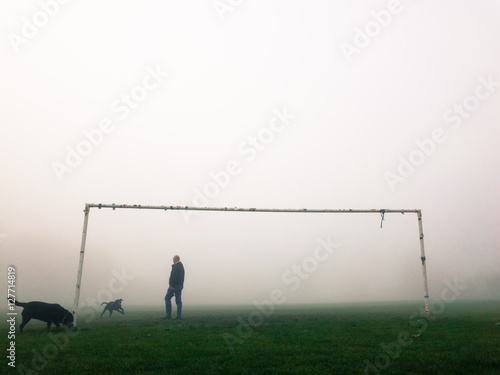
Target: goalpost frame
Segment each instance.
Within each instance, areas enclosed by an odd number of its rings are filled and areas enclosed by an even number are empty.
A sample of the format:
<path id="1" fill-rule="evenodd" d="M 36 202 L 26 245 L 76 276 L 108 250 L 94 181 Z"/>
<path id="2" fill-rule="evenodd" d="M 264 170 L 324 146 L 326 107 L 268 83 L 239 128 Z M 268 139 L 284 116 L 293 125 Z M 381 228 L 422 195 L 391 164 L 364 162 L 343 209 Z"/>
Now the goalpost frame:
<path id="1" fill-rule="evenodd" d="M 415 213 L 417 214 L 423 278 L 424 286 L 424 299 L 426 316 L 430 317 L 429 299 L 424 242 L 424 238 L 422 220 L 422 214 L 420 209 L 281 209 L 224 207 L 202 207 L 180 206 L 173 206 L 129 205 L 123 204 L 119 205 L 113 204 L 103 204 L 85 203 L 84 218 L 79 261 L 73 310 L 75 327 L 77 319 L 77 311 L 79 303 L 84 257 L 89 216 L 91 208 L 111 208 L 114 210 L 118 208 L 127 209 L 142 209 L 171 210 L 217 211 L 230 212 L 256 212 L 279 213 L 379 213 L 382 217 L 383 222 L 385 213 Z"/>

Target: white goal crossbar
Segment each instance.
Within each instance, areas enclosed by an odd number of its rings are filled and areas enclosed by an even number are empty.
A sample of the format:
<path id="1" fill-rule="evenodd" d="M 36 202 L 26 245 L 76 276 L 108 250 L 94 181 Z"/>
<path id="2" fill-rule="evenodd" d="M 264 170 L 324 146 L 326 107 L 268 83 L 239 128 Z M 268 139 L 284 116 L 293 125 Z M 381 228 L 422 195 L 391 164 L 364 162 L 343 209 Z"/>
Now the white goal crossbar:
<path id="1" fill-rule="evenodd" d="M 383 221 L 385 213 L 398 213 L 402 214 L 409 213 L 417 213 L 422 268 L 424 287 L 424 296 L 426 317 L 430 317 L 429 298 L 426 268 L 426 261 L 424 245 L 424 238 L 422 222 L 422 214 L 420 209 L 279 209 L 257 208 L 219 207 L 166 206 L 136 205 L 129 205 L 123 204 L 119 205 L 113 204 L 102 204 L 86 203 L 84 211 L 84 219 L 81 243 L 79 264 L 77 277 L 73 311 L 74 317 L 74 323 L 76 326 L 77 315 L 77 311 L 79 303 L 82 274 L 86 240 L 89 215 L 91 208 L 95 208 L 130 209 L 177 210 L 211 211 L 234 212 L 254 212 L 277 213 L 376 213 L 380 214 Z"/>

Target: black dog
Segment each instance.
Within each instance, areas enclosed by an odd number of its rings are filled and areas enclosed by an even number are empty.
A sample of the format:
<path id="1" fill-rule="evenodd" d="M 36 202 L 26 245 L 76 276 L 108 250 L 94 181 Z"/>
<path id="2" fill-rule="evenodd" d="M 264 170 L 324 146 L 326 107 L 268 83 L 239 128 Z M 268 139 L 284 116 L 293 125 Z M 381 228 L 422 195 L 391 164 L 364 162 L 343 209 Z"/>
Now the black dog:
<path id="1" fill-rule="evenodd" d="M 20 332 L 23 332 L 23 328 L 31 319 L 35 319 L 47 322 L 47 329 L 50 329 L 52 323 L 54 323 L 58 328 L 61 323 L 69 328 L 74 325 L 73 321 L 74 319 L 73 314 L 58 304 L 52 304 L 36 301 L 26 303 L 18 302 L 16 299 L 15 305 L 25 308 L 22 312 L 22 322 L 20 326 Z"/>
<path id="2" fill-rule="evenodd" d="M 111 317 L 112 313 L 114 310 L 119 312 L 123 314 L 125 314 L 123 309 L 121 305 L 121 303 L 123 300 L 124 299 L 119 299 L 112 302 L 102 302 L 101 305 L 106 304 L 106 305 L 100 317 L 108 310 L 109 312 L 109 317 Z"/>

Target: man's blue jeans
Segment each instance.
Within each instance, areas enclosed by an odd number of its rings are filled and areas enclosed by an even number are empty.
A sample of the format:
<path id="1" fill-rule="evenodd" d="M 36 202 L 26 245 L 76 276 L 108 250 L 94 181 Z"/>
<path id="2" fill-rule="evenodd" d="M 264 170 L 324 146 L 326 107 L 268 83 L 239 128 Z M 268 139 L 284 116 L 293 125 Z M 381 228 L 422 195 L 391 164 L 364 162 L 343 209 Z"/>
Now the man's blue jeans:
<path id="1" fill-rule="evenodd" d="M 175 296 L 175 302 L 178 308 L 181 307 L 182 309 L 182 300 L 181 298 L 183 286 L 181 285 L 172 286 L 175 288 L 175 291 L 171 289 L 170 285 L 167 292 L 167 293 L 165 297 L 165 303 L 167 307 L 171 309 L 171 298 Z"/>

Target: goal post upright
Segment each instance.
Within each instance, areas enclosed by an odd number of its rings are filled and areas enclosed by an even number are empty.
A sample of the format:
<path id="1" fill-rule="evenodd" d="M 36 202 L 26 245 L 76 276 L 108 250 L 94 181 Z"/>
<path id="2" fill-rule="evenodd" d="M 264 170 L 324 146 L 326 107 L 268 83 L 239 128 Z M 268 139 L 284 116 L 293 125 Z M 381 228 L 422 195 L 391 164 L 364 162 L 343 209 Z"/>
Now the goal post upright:
<path id="1" fill-rule="evenodd" d="M 424 243 L 424 239 L 422 219 L 422 215 L 421 210 L 417 210 L 418 223 L 419 231 L 419 238 L 421 254 L 422 269 L 424 285 L 424 289 L 425 295 L 424 294 L 426 316 L 429 317 L 430 315 L 429 298 L 428 285 L 426 267 L 426 261 Z"/>
<path id="2" fill-rule="evenodd" d="M 163 205 L 159 206 L 149 205 L 104 204 L 86 203 L 84 213 L 84 219 L 81 243 L 79 263 L 76 286 L 73 312 L 74 314 L 74 323 L 76 327 L 77 310 L 79 302 L 83 267 L 88 221 L 91 208 L 111 208 L 114 210 L 118 208 L 125 209 L 140 209 L 173 210 L 213 211 L 232 212 L 251 212 L 284 213 L 379 213 L 382 217 L 383 222 L 385 213 L 398 213 L 402 214 L 409 213 L 417 213 L 422 267 L 425 297 L 424 295 L 426 317 L 430 316 L 428 287 L 425 258 L 424 239 L 422 221 L 422 214 L 420 209 L 304 209 L 281 209 L 259 208 L 218 207 L 171 206 Z"/>
<path id="3" fill-rule="evenodd" d="M 75 293 L 73 312 L 74 318 L 74 325 L 76 326 L 77 315 L 77 311 L 79 303 L 81 285 L 84 257 L 85 248 L 87 231 L 89 215 L 91 206 L 87 203 L 84 210 L 84 220 L 82 234 L 80 252 L 78 274 L 77 272 L 77 277 Z"/>

